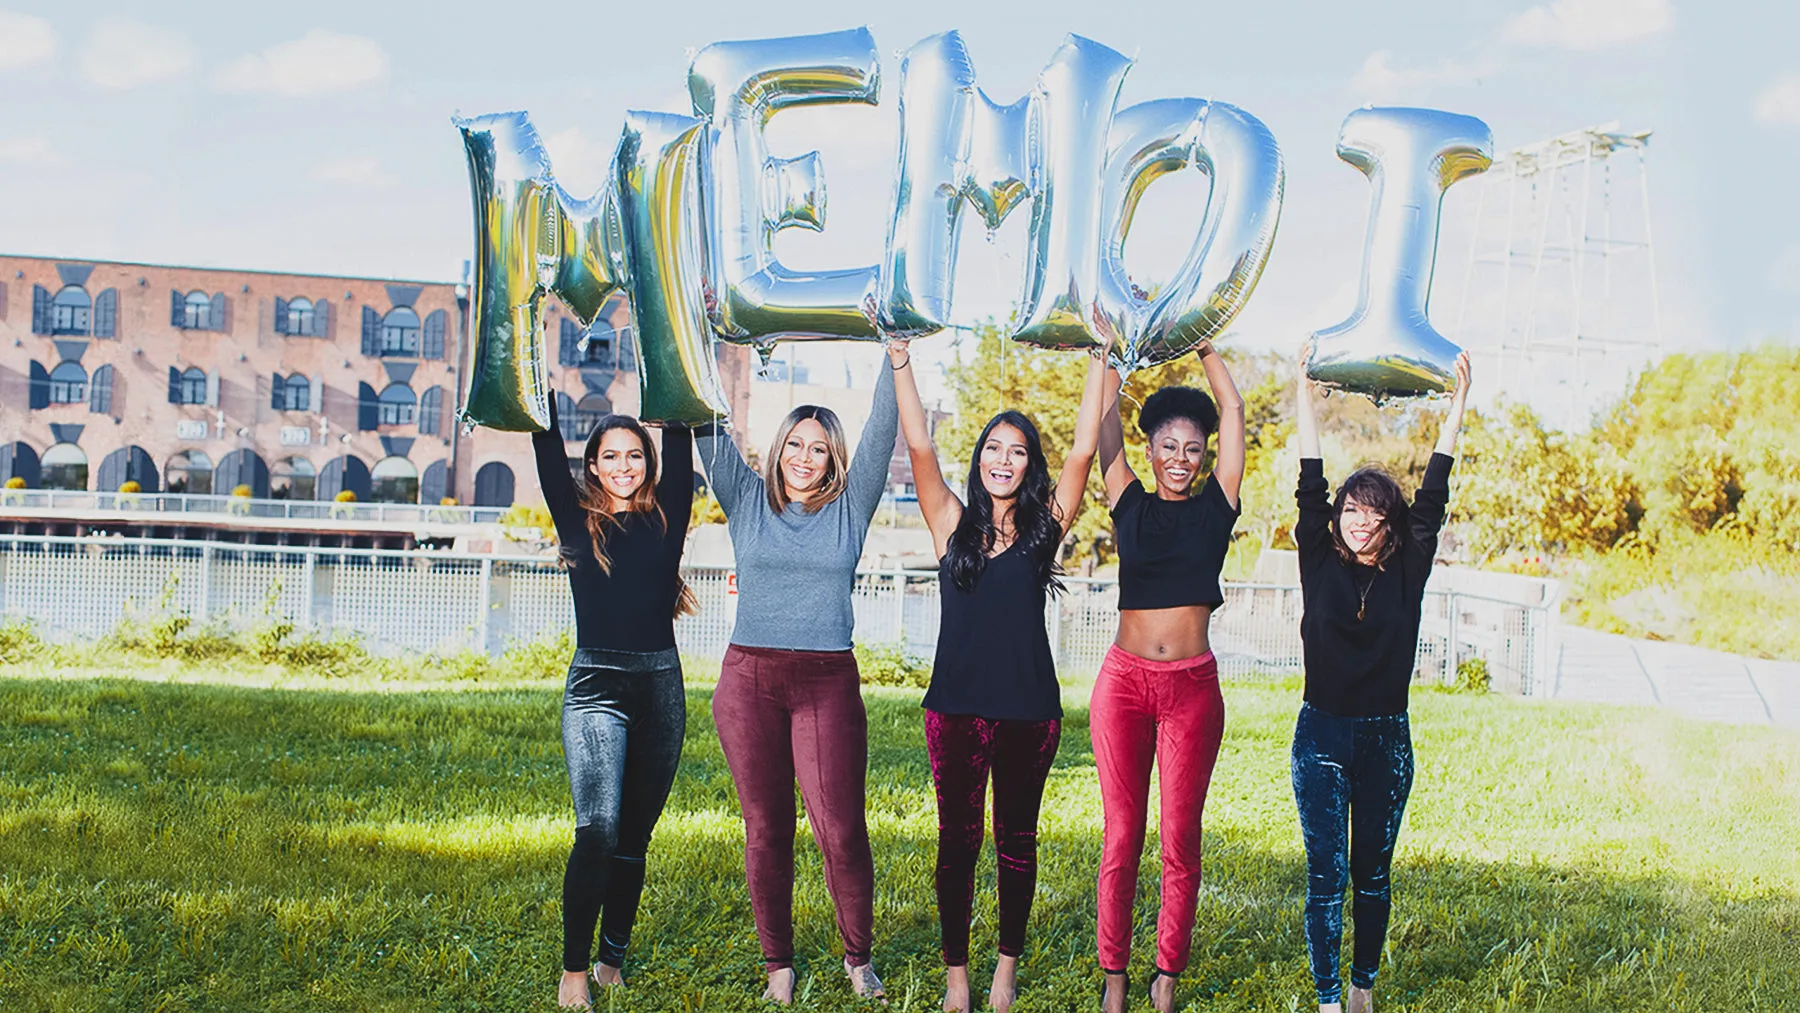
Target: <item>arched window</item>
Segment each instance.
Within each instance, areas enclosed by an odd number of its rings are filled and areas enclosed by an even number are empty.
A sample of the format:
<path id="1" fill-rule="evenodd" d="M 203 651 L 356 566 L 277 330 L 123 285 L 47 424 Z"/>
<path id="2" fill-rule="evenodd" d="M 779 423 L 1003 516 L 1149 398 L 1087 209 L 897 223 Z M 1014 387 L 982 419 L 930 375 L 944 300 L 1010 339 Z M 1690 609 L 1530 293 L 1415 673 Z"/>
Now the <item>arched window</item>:
<path id="1" fill-rule="evenodd" d="M 302 411 L 311 410 L 311 383 L 305 375 L 294 374 L 284 378 L 286 411 Z"/>
<path id="2" fill-rule="evenodd" d="M 71 285 L 59 290 L 52 302 L 51 334 L 56 335 L 88 335 L 90 328 L 92 303 L 89 296 L 81 286 Z"/>
<path id="3" fill-rule="evenodd" d="M 444 390 L 439 386 L 432 386 L 424 391 L 420 396 L 418 422 L 418 428 L 421 435 L 438 435 L 440 431 Z"/>
<path id="4" fill-rule="evenodd" d="M 212 493 L 213 466 L 208 456 L 196 449 L 177 453 L 169 459 L 165 469 L 165 486 L 168 492 L 177 494 L 203 495 Z"/>
<path id="5" fill-rule="evenodd" d="M 207 374 L 197 367 L 189 367 L 180 374 L 179 391 L 179 404 L 198 405 L 205 404 L 207 400 Z"/>
<path id="6" fill-rule="evenodd" d="M 40 459 L 42 487 L 46 489 L 75 490 L 86 490 L 88 486 L 88 463 L 85 453 L 74 443 L 58 443 L 47 449 Z"/>
<path id="7" fill-rule="evenodd" d="M 316 473 L 309 461 L 298 457 L 288 457 L 277 462 L 272 472 L 270 487 L 270 498 L 286 500 L 310 500 L 314 498 L 316 482 Z"/>
<path id="8" fill-rule="evenodd" d="M 514 485 L 514 476 L 510 467 L 498 460 L 480 466 L 475 476 L 474 505 L 480 507 L 510 507 L 513 501 Z"/>
<path id="9" fill-rule="evenodd" d="M 603 416 L 612 412 L 611 402 L 603 395 L 596 393 L 589 393 L 577 403 L 574 415 L 578 435 L 575 439 L 585 440 Z"/>
<path id="10" fill-rule="evenodd" d="M 184 301 L 185 329 L 208 330 L 215 329 L 218 323 L 213 320 L 212 307 L 214 303 L 210 295 L 200 291 L 193 291 L 186 295 Z"/>
<path id="11" fill-rule="evenodd" d="M 410 387 L 400 382 L 388 386 L 379 394 L 379 422 L 383 425 L 403 425 L 412 423 L 415 415 L 416 397 Z"/>
<path id="12" fill-rule="evenodd" d="M 314 329 L 314 307 L 311 300 L 304 298 L 297 298 L 287 302 L 286 306 L 287 310 L 286 329 L 283 333 L 291 335 L 311 335 Z"/>
<path id="13" fill-rule="evenodd" d="M 88 377 L 86 372 L 78 363 L 71 361 L 64 361 L 54 368 L 50 374 L 49 397 L 51 404 L 71 404 L 85 402 L 87 398 Z"/>
<path id="14" fill-rule="evenodd" d="M 419 352 L 421 321 L 416 312 L 408 307 L 395 307 L 381 320 L 380 355 L 416 356 Z"/>
<path id="15" fill-rule="evenodd" d="M 378 461 L 371 472 L 371 497 L 374 502 L 397 503 L 418 503 L 419 485 L 419 474 L 417 468 L 405 457 L 391 456 Z"/>

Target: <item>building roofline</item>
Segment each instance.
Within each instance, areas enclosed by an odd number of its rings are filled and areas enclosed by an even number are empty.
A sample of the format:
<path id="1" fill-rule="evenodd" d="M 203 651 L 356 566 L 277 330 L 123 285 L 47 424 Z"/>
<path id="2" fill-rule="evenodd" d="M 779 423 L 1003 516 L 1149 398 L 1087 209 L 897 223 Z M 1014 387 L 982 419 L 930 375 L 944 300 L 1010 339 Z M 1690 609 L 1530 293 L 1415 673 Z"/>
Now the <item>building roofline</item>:
<path id="1" fill-rule="evenodd" d="M 246 273 L 258 275 L 374 282 L 453 286 L 461 283 L 454 281 L 393 277 L 356 275 L 234 267 L 212 267 L 197 265 L 144 262 L 0 252 L 0 258 L 35 260 L 49 262 L 183 270 Z"/>

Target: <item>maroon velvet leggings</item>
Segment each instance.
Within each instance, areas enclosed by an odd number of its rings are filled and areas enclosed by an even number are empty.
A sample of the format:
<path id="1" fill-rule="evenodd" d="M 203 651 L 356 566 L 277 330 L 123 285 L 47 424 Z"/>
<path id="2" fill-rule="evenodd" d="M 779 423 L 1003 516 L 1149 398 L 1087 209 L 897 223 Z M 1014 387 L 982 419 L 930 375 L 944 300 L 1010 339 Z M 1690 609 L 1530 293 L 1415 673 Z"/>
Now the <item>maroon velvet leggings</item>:
<path id="1" fill-rule="evenodd" d="M 975 869 L 983 841 L 984 805 L 990 769 L 994 786 L 994 831 L 997 859 L 998 915 L 998 950 L 1002 955 L 1022 956 L 1027 923 L 1035 889 L 1038 815 L 1045 785 L 1060 739 L 1060 721 L 995 720 L 965 715 L 948 715 L 927 709 L 925 720 L 926 741 L 938 801 L 939 827 L 936 885 L 944 963 L 954 968 L 968 963 Z"/>
<path id="2" fill-rule="evenodd" d="M 796 823 L 794 787 L 796 779 L 821 856 L 847 961 L 859 965 L 870 962 L 873 928 L 873 865 L 865 818 L 867 723 L 854 654 L 729 646 L 711 705 L 722 748 L 737 788 L 746 829 L 745 865 L 751 902 L 766 966 L 770 970 L 792 966 L 794 956 L 792 909 Z"/>
<path id="3" fill-rule="evenodd" d="M 1115 972 L 1127 969 L 1133 932 L 1133 912 L 1141 854 L 1145 843 L 1148 800 L 1153 759 L 1160 779 L 1162 876 L 1156 967 L 1175 975 L 1187 969 L 1201 877 L 1203 808 L 1224 731 L 1224 705 L 1213 654 L 1165 662 L 1140 658 L 1114 645 L 1105 657 L 1093 687 L 1089 718 L 1104 815 L 1102 860 L 1098 880 L 1098 954 L 1102 969 Z"/>

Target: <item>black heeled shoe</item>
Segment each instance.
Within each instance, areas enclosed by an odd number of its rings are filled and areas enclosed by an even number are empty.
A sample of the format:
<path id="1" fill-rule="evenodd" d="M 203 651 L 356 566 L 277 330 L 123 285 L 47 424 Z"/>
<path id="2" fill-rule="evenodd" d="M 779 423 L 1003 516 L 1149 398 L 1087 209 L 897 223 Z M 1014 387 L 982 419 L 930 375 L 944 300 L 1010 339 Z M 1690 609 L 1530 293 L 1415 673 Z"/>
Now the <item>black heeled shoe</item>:
<path id="1" fill-rule="evenodd" d="M 1153 966 L 1153 970 L 1146 983 L 1146 991 L 1154 1006 L 1154 986 L 1159 978 L 1167 977 L 1172 983 L 1178 981 L 1179 975 L 1176 973 L 1168 972 L 1158 967 Z"/>

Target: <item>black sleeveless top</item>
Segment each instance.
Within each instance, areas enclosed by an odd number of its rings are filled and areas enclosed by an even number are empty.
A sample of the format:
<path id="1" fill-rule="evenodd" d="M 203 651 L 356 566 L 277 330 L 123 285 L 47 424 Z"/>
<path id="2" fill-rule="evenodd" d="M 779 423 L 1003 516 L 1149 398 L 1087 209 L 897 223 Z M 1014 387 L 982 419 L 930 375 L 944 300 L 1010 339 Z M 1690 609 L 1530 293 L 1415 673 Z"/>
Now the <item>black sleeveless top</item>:
<path id="1" fill-rule="evenodd" d="M 974 591 L 962 591 L 952 580 L 947 560 L 940 563 L 941 620 L 931 681 L 922 706 L 944 714 L 977 716 L 997 720 L 1043 721 L 1061 718 L 1060 695 L 1045 622 L 1047 590 L 1039 581 L 1037 567 L 1018 542 L 989 560 Z"/>
<path id="2" fill-rule="evenodd" d="M 1177 501 L 1164 500 L 1135 480 L 1126 487 L 1112 511 L 1119 565 L 1119 610 L 1147 610 L 1196 605 L 1216 609 L 1225 602 L 1219 580 L 1239 510 L 1231 505 L 1214 475 L 1209 475 L 1199 494 Z"/>

